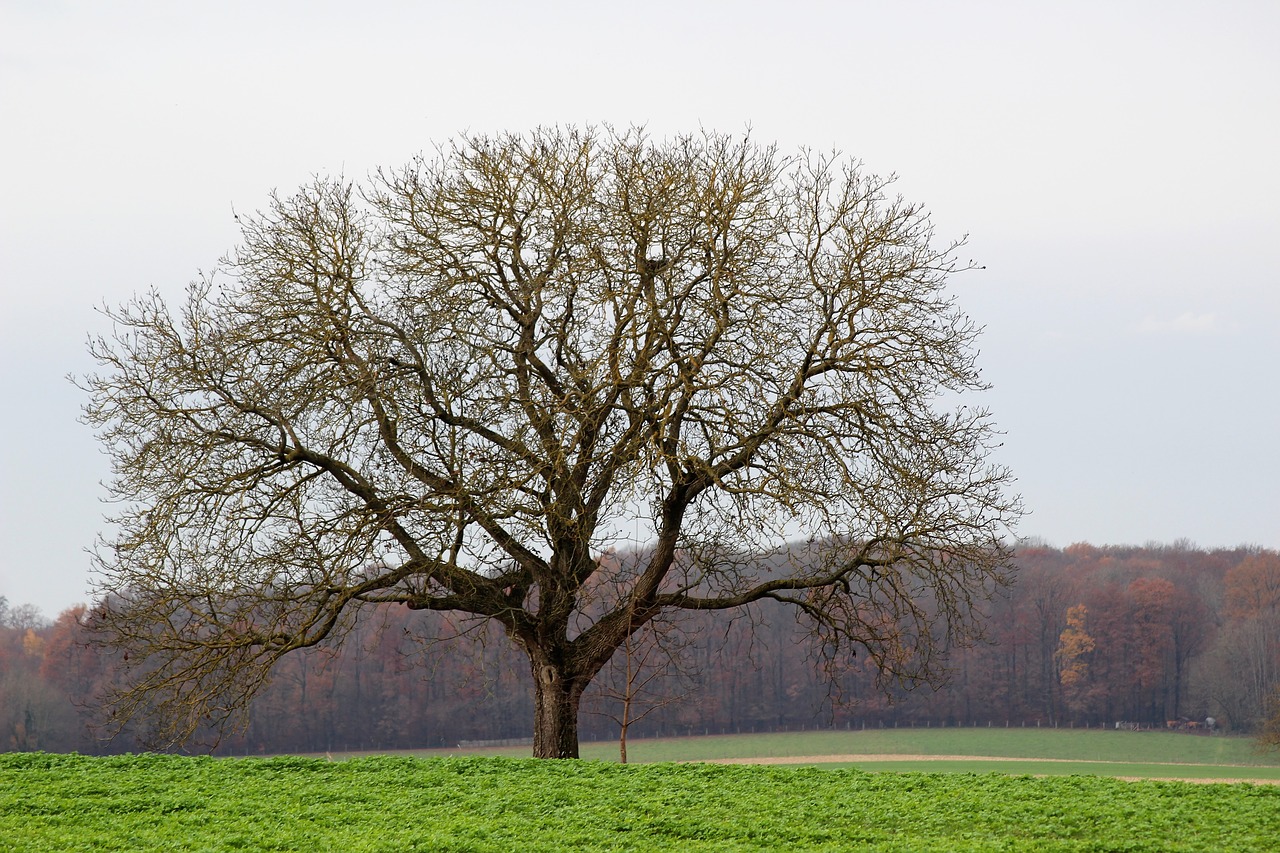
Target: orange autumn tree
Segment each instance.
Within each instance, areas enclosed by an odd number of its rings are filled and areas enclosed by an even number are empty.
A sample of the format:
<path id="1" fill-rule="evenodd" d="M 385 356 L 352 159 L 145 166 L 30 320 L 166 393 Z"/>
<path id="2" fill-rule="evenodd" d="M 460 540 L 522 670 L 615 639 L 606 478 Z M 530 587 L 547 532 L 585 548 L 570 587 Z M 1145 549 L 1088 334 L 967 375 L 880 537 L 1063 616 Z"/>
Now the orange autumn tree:
<path id="1" fill-rule="evenodd" d="M 1056 657 L 1059 663 L 1059 676 L 1060 682 L 1072 698 L 1078 698 L 1084 680 L 1088 670 L 1087 656 L 1095 649 L 1096 641 L 1085 629 L 1087 607 L 1081 604 L 1068 608 L 1066 618 L 1067 626 L 1060 635 Z"/>

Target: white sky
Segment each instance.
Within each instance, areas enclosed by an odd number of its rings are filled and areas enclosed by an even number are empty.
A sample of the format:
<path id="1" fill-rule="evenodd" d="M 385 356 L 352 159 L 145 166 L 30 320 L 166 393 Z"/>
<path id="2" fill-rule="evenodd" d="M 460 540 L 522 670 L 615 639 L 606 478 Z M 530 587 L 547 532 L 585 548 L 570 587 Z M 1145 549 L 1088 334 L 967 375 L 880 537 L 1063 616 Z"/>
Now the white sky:
<path id="1" fill-rule="evenodd" d="M 900 191 L 932 209 L 940 238 L 970 234 L 969 255 L 988 267 L 954 281 L 962 306 L 987 328 L 981 362 L 994 388 L 987 400 L 1008 437 L 999 459 L 1013 467 L 1031 514 L 1020 530 L 1058 545 L 1163 542 L 1280 547 L 1280 403 L 1276 375 L 1280 356 L 1280 4 L 1272 0 L 1010 2 L 415 2 L 77 2 L 0 0 L 0 596 L 40 606 L 48 616 L 89 596 L 88 548 L 100 529 L 106 461 L 89 429 L 77 422 L 82 396 L 64 377 L 89 371 L 85 336 L 107 330 L 93 309 L 154 286 L 174 297 L 238 239 L 231 211 L 259 208 L 272 188 L 290 191 L 316 173 L 361 178 L 378 166 L 394 166 L 460 131 L 522 130 L 549 123 L 644 123 L 656 135 L 705 127 L 734 133 L 750 125 L 757 140 L 849 151 L 875 172 L 900 174 Z"/>

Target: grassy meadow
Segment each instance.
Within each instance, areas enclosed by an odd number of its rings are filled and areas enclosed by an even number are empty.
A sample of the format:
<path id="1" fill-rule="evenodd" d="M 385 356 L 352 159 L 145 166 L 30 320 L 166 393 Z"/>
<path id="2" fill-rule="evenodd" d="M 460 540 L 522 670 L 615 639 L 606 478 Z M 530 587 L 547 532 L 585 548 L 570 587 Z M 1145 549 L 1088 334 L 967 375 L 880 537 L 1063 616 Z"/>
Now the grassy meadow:
<path id="1" fill-rule="evenodd" d="M 807 763 L 827 767 L 845 764 L 871 770 L 923 770 L 931 772 L 994 772 L 1041 775 L 1096 775 L 1151 778 L 1243 778 L 1280 781 L 1280 752 L 1259 753 L 1250 738 L 1197 736 L 1179 733 L 1039 728 L 992 728 L 872 729 L 861 731 L 823 731 L 629 740 L 628 757 L 632 763 L 813 759 Z M 424 750 L 399 753 L 421 757 L 450 757 L 464 755 L 528 757 L 529 746 L 458 750 Z M 587 760 L 618 761 L 616 742 L 583 743 L 581 754 Z M 351 758 L 372 753 L 333 753 L 332 758 Z M 857 761 L 841 763 L 830 758 L 856 754 Z M 931 757 L 902 761 L 904 755 Z"/>
<path id="2" fill-rule="evenodd" d="M 1204 778 L 1207 766 L 1225 766 L 1236 777 L 1273 773 L 1276 760 L 1252 754 L 1247 741 L 1159 734 L 1047 732 L 982 736 L 969 730 L 922 732 L 817 733 L 636 742 L 631 752 L 648 763 L 623 766 L 613 761 L 552 762 L 499 756 L 376 756 L 336 760 L 296 757 L 233 759 L 148 755 L 97 758 L 34 753 L 0 755 L 0 848 L 9 851 L 85 850 L 316 850 L 369 851 L 842 850 L 1231 851 L 1274 850 L 1280 834 L 1280 786 L 1152 781 L 1127 782 L 1101 775 L 1010 775 L 990 762 L 963 769 L 964 756 L 1003 755 L 1015 766 L 1055 765 L 1051 758 L 1092 767 L 1101 746 L 1119 763 L 1175 768 L 1163 774 Z M 804 757 L 829 754 L 948 756 L 920 766 L 952 772 L 877 772 L 837 765 L 738 765 L 674 762 L 670 760 Z M 1222 765 L 1170 762 L 1191 753 L 1194 759 L 1229 758 Z"/>

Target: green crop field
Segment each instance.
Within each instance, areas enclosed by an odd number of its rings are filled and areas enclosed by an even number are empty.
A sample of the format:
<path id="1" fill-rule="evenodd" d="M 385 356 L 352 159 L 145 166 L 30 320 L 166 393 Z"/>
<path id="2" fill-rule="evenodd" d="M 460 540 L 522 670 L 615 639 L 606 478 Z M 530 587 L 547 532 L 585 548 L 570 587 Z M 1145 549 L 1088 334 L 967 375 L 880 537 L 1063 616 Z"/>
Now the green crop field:
<path id="1" fill-rule="evenodd" d="M 8 851 L 89 850 L 319 850 L 366 851 L 843 850 L 1230 851 L 1274 850 L 1280 834 L 1280 786 L 1121 781 L 1097 776 L 1030 777 L 987 773 L 869 773 L 850 768 L 657 763 L 626 766 L 600 761 L 560 762 L 495 757 L 419 758 L 386 756 L 332 762 L 313 758 L 221 759 L 150 755 L 100 758 L 41 754 L 0 754 L 0 848 Z"/>

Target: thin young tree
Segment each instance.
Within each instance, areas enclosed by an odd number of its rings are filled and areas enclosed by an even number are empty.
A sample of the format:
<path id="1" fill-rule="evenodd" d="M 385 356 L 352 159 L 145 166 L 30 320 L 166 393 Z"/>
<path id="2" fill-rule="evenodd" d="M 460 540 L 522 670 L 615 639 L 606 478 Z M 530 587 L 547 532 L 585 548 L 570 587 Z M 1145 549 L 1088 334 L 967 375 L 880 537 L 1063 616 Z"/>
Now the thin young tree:
<path id="1" fill-rule="evenodd" d="M 644 627 L 625 636 L 621 646 L 597 679 L 595 690 L 598 709 L 593 711 L 618 725 L 619 763 L 628 763 L 628 740 L 631 727 L 660 709 L 685 701 L 692 693 L 689 646 L 694 642 L 679 626 L 669 623 L 663 615 L 651 619 Z"/>
<path id="2" fill-rule="evenodd" d="M 821 642 L 843 654 L 860 649 L 889 677 L 912 682 L 941 676 L 941 652 L 979 629 L 978 604 L 1009 579 L 1007 527 L 1020 512 L 1008 472 L 988 459 L 997 437 L 988 412 L 956 396 L 984 388 L 974 361 L 977 329 L 946 290 L 960 243 L 936 245 L 928 214 L 890 193 L 892 183 L 836 156 L 784 155 L 749 140 L 708 132 L 654 141 L 642 130 L 551 128 L 520 135 L 467 136 L 401 168 L 379 172 L 363 187 L 323 178 L 241 220 L 242 241 L 213 273 L 194 281 L 179 308 L 152 291 L 108 312 L 116 332 L 89 345 L 101 369 L 85 379 L 88 418 L 114 461 L 112 532 L 96 551 L 103 598 L 97 625 L 132 668 L 110 703 L 121 720 L 145 711 L 169 743 L 237 721 L 282 655 L 323 642 L 338 642 L 363 608 L 394 603 L 494 620 L 529 658 L 535 685 L 534 755 L 577 757 L 579 697 L 627 637 L 667 610 L 731 610 L 769 599 L 792 605 Z M 644 548 L 644 563 L 619 567 L 598 557 L 619 544 Z M 607 586 L 626 590 L 605 608 L 588 594 L 611 571 Z"/>

